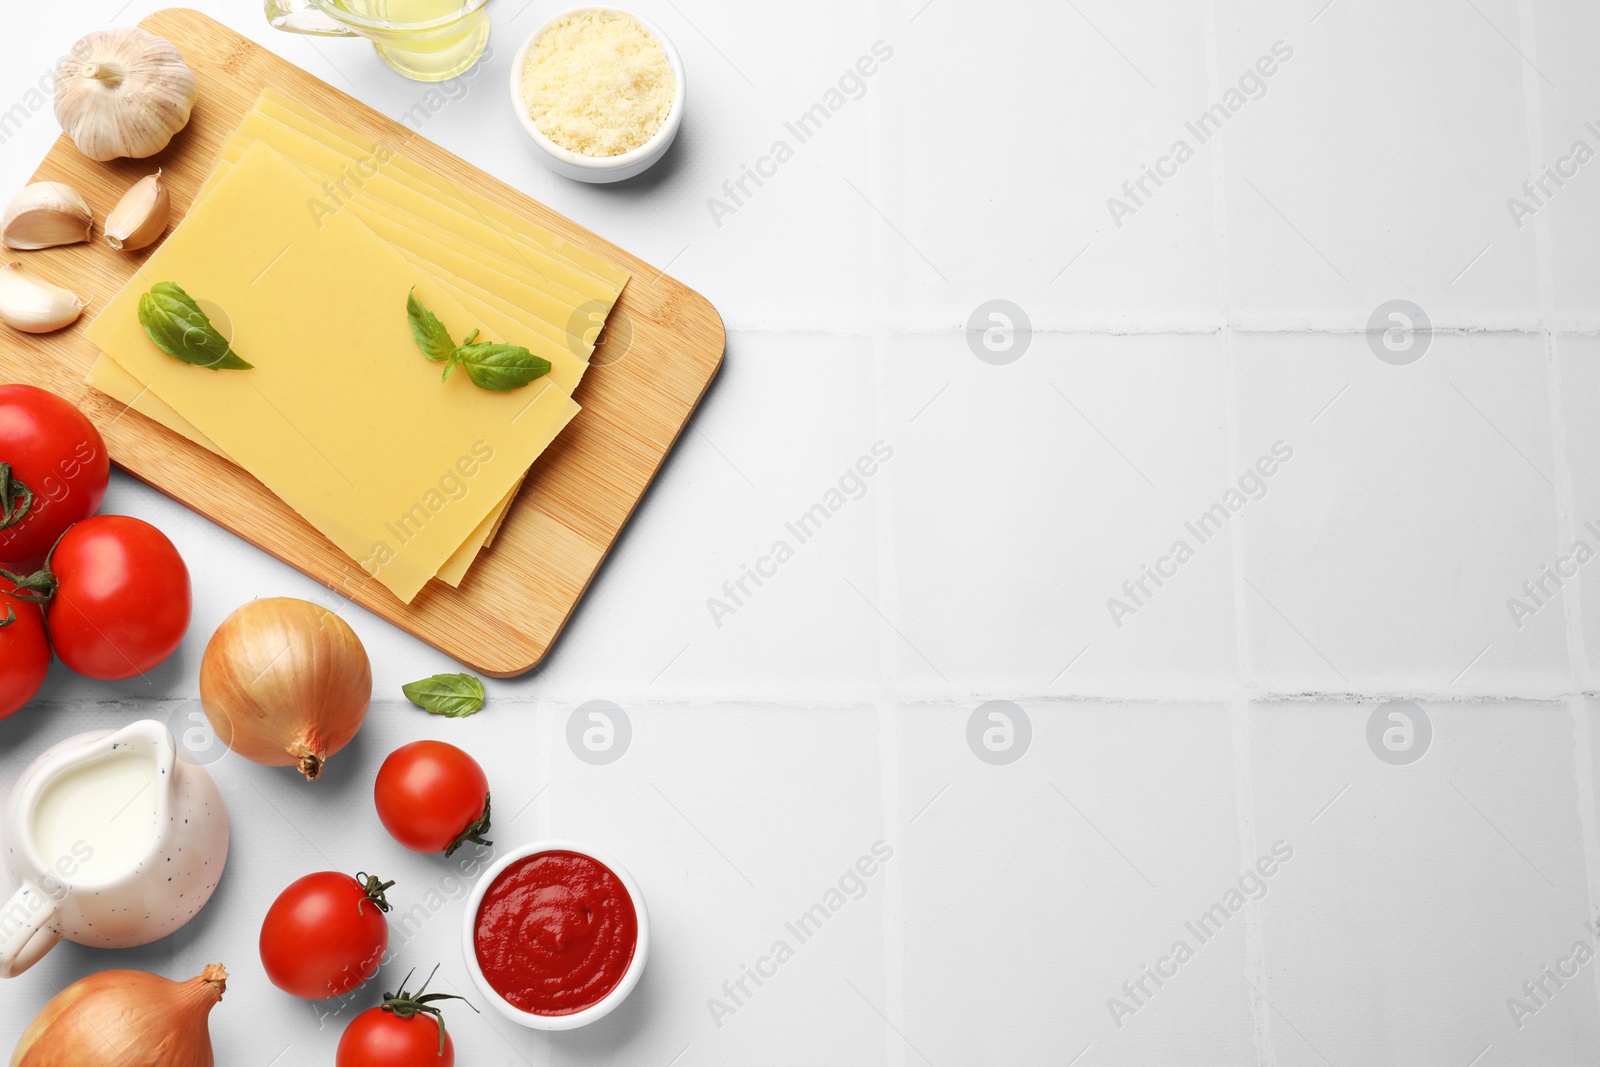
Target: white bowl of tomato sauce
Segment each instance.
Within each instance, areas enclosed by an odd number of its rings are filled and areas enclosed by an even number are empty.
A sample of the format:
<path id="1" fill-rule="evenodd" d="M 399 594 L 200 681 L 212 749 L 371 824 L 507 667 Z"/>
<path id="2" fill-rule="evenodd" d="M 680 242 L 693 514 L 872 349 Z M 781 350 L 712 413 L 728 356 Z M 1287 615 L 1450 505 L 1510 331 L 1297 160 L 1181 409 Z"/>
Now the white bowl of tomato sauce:
<path id="1" fill-rule="evenodd" d="M 468 970 L 482 995 L 501 1015 L 523 1026 L 543 1030 L 570 1030 L 595 1022 L 613 1011 L 637 985 L 646 963 L 649 935 L 648 915 L 640 888 L 625 868 L 602 852 L 572 842 L 552 839 L 523 846 L 500 859 L 479 880 L 469 897 L 464 919 L 464 946 Z"/>

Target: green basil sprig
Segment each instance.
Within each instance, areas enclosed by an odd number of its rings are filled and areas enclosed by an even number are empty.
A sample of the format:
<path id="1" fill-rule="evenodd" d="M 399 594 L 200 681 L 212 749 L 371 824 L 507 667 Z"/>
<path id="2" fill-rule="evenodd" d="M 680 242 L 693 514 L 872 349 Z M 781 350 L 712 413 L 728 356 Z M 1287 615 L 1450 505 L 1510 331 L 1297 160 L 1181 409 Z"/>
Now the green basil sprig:
<path id="1" fill-rule="evenodd" d="M 183 362 L 216 370 L 253 370 L 253 365 L 240 358 L 191 297 L 175 283 L 161 281 L 138 301 L 138 316 L 145 333 L 161 351 Z"/>
<path id="2" fill-rule="evenodd" d="M 446 327 L 410 292 L 407 301 L 407 315 L 414 340 L 422 354 L 431 361 L 445 364 L 441 381 L 446 380 L 457 366 L 463 367 L 474 384 L 486 390 L 504 392 L 520 388 L 549 373 L 552 364 L 523 347 L 500 343 L 478 342 L 479 331 L 475 331 L 459 345 L 454 344 Z"/>
<path id="3" fill-rule="evenodd" d="M 482 682 L 477 678 L 464 674 L 441 674 L 402 686 L 402 692 L 409 701 L 433 714 L 451 718 L 467 717 L 481 710 L 484 704 L 485 690 Z"/>

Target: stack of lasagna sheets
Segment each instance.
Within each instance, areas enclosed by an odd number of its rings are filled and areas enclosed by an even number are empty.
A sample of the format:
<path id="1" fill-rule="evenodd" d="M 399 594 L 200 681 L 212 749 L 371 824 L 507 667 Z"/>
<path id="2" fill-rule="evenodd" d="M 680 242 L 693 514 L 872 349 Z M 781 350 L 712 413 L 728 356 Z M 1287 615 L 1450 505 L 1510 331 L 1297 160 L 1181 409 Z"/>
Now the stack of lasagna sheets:
<path id="1" fill-rule="evenodd" d="M 89 376 L 91 385 L 238 465 L 253 475 L 402 601 L 410 603 L 432 577 L 457 587 L 493 537 L 529 468 L 579 410 L 571 398 L 628 273 L 406 157 L 401 145 L 376 144 L 269 90 L 230 137 L 185 218 L 90 326 L 89 336 L 102 353 Z M 480 388 L 459 368 L 441 381 L 443 365 L 426 359 L 412 335 L 407 298 L 413 294 L 458 344 L 470 338 L 521 346 L 550 363 L 550 373 L 520 388 L 500 393 Z M 177 284 L 195 300 L 251 370 L 216 370 L 167 356 L 145 333 L 137 313 L 140 296 L 160 282 Z"/>

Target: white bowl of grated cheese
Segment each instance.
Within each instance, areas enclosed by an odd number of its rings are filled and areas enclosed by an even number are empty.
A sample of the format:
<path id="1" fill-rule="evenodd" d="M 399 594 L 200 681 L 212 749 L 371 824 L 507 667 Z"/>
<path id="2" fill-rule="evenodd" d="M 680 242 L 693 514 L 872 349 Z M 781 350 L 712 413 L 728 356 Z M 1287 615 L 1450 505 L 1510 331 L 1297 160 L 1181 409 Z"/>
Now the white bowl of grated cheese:
<path id="1" fill-rule="evenodd" d="M 510 76 L 511 98 L 518 117 L 549 169 L 568 178 L 591 183 L 617 182 L 639 175 L 665 155 L 679 131 L 685 98 L 685 76 L 682 61 L 667 37 L 651 23 L 633 13 L 610 7 L 578 7 L 559 13 L 535 31 L 517 52 Z"/>

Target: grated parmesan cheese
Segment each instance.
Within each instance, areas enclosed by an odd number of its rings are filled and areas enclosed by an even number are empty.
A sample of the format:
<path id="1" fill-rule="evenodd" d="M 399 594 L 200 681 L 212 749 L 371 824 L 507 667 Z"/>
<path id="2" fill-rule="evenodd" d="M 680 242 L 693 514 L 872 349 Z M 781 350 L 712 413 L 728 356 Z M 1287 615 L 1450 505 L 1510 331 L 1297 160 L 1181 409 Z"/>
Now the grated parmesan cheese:
<path id="1" fill-rule="evenodd" d="M 569 151 L 592 157 L 613 157 L 643 145 L 660 130 L 671 112 L 677 79 L 657 38 L 630 19 L 605 12 L 586 12 L 565 19 L 548 28 L 530 48 L 522 75 L 523 103 L 539 131 Z"/>

